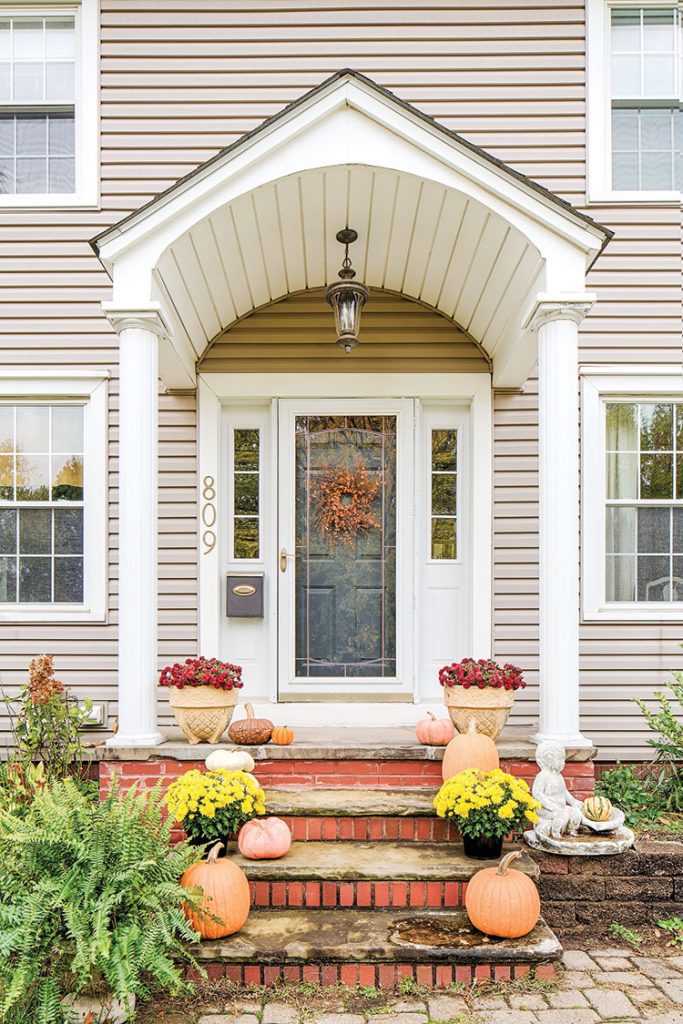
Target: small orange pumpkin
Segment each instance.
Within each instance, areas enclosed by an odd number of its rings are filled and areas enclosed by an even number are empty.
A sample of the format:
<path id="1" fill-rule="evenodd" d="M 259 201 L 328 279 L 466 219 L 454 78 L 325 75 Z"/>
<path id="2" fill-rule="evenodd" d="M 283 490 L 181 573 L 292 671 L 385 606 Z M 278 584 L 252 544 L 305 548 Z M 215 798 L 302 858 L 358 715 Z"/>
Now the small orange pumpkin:
<path id="1" fill-rule="evenodd" d="M 273 724 L 269 719 L 255 718 L 253 706 L 247 702 L 245 706 L 246 718 L 232 723 L 227 732 L 232 742 L 241 745 L 258 745 L 266 743 L 271 739 Z"/>
<path id="2" fill-rule="evenodd" d="M 271 740 L 276 745 L 287 745 L 291 744 L 294 738 L 294 733 L 292 729 L 287 726 L 277 726 L 272 730 Z"/>
<path id="3" fill-rule="evenodd" d="M 203 892 L 199 912 L 186 905 L 185 915 L 202 939 L 218 939 L 235 933 L 243 927 L 249 914 L 250 904 L 250 892 L 247 877 L 241 869 L 228 858 L 218 859 L 218 855 L 224 844 L 219 842 L 212 847 L 205 861 L 199 861 L 186 870 L 181 879 L 181 885 L 186 888 L 197 887 Z M 214 915 L 217 920 L 207 915 Z"/>
<path id="4" fill-rule="evenodd" d="M 495 744 L 491 738 L 483 734 L 478 733 L 476 719 L 472 716 L 466 733 L 456 733 L 453 739 L 447 744 L 442 764 L 442 778 L 446 781 L 462 771 L 474 768 L 484 772 L 496 769 L 500 766 L 499 758 Z"/>
<path id="5" fill-rule="evenodd" d="M 284 856 L 290 849 L 292 838 L 290 828 L 282 819 L 275 817 L 270 817 L 263 819 L 256 818 L 245 823 L 239 832 L 238 841 L 239 850 L 245 858 L 256 860 L 265 859 L 277 859 Z"/>
<path id="6" fill-rule="evenodd" d="M 516 869 L 509 870 L 511 863 L 522 855 L 519 851 L 513 851 L 502 858 L 497 867 L 486 868 L 477 872 L 470 880 L 467 887 L 465 902 L 467 914 L 473 926 L 485 934 L 503 938 L 517 938 L 527 935 L 534 928 L 540 917 L 540 898 L 535 884 L 527 875 Z"/>
<path id="7" fill-rule="evenodd" d="M 450 718 L 441 719 L 437 719 L 432 712 L 427 712 L 427 718 L 419 721 L 416 726 L 416 736 L 419 742 L 425 745 L 440 746 L 446 746 L 453 738 L 455 734 L 455 728 Z"/>

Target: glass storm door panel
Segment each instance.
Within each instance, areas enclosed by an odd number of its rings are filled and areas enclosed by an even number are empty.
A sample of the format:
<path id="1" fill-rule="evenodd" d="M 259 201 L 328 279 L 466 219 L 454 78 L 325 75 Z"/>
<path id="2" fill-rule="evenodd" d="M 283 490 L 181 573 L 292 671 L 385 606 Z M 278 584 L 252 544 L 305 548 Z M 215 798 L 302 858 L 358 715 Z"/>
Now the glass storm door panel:
<path id="1" fill-rule="evenodd" d="M 281 421 L 280 504 L 281 508 L 280 613 L 281 641 L 280 690 L 316 693 L 387 692 L 402 691 L 399 648 L 411 646 L 402 634 L 400 620 L 406 601 L 398 580 L 410 563 L 412 520 L 409 491 L 412 460 L 405 455 L 412 442 L 412 430 L 403 430 L 402 403 L 329 400 L 316 402 L 315 407 L 291 402 Z"/>
<path id="2" fill-rule="evenodd" d="M 396 677 L 396 417 L 376 415 L 296 416 L 295 541 L 295 676 L 300 677 Z"/>

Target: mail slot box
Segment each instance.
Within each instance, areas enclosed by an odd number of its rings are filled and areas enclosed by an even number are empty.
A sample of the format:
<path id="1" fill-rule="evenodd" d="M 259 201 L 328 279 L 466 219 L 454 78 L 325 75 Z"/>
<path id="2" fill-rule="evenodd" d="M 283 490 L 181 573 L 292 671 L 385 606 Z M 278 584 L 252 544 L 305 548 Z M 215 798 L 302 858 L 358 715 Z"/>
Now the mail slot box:
<path id="1" fill-rule="evenodd" d="M 226 613 L 228 617 L 264 618 L 264 573 L 255 574 L 227 575 L 227 590 Z"/>

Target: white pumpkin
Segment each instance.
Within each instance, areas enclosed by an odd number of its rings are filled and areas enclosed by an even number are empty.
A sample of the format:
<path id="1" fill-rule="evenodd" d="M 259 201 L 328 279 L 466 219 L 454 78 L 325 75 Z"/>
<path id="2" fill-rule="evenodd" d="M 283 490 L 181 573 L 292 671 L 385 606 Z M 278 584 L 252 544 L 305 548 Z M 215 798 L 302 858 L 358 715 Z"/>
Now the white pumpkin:
<path id="1" fill-rule="evenodd" d="M 252 772 L 255 766 L 254 760 L 248 752 L 234 750 L 230 751 L 226 750 L 217 750 L 210 753 L 205 760 L 207 770 L 212 771 L 223 770 Z"/>

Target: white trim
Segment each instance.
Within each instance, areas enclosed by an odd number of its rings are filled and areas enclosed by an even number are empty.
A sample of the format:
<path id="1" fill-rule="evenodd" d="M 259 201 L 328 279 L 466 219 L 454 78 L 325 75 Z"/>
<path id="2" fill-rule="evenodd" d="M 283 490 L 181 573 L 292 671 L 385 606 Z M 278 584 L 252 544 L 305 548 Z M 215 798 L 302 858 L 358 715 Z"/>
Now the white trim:
<path id="1" fill-rule="evenodd" d="M 679 9 L 680 3 L 663 0 L 586 0 L 587 167 L 587 199 L 589 203 L 601 204 L 680 205 L 681 191 L 648 191 L 616 190 L 612 188 L 611 131 L 611 101 L 610 78 L 611 59 L 610 38 L 610 7 L 650 7 Z"/>
<path id="2" fill-rule="evenodd" d="M 446 399 L 475 397 L 481 389 L 491 390 L 491 376 L 487 373 L 301 373 L 292 374 L 270 373 L 240 373 L 199 373 L 199 380 L 206 382 L 221 401 L 234 401 L 236 395 L 241 400 L 280 398 L 300 398 L 310 394 L 319 397 L 385 397 L 389 398 L 412 397 Z"/>
<path id="3" fill-rule="evenodd" d="M 75 15 L 76 33 L 76 67 L 74 104 L 76 149 L 75 162 L 76 183 L 74 193 L 22 194 L 0 194 L 0 209 L 61 209 L 98 208 L 100 195 L 99 84 L 100 23 L 98 0 L 41 0 L 40 3 L 13 3 L 6 7 L 2 4 L 2 15 L 7 17 L 24 15 L 53 16 L 62 13 Z M 0 102 L 0 110 L 12 110 Z"/>
<path id="4" fill-rule="evenodd" d="M 223 541 L 220 519 L 221 510 L 217 500 L 216 509 L 218 517 L 214 530 L 216 542 L 209 551 L 209 544 L 203 542 L 202 515 L 204 500 L 202 496 L 203 483 L 208 476 L 216 482 L 216 495 L 224 493 L 224 473 L 220 458 L 221 405 L 217 395 L 205 377 L 199 377 L 197 398 L 198 438 L 198 475 L 197 486 L 198 520 L 197 556 L 199 580 L 199 606 L 198 610 L 199 628 L 199 650 L 207 657 L 218 656 L 222 620 L 221 609 L 221 549 Z"/>
<path id="5" fill-rule="evenodd" d="M 0 375 L 0 398 L 21 401 L 34 398 L 44 402 L 71 399 L 81 400 L 84 408 L 84 599 L 82 604 L 21 604 L 0 606 L 0 623 L 105 622 L 107 615 L 107 570 L 108 552 L 107 529 L 107 447 L 108 371 L 64 370 L 53 372 L 24 370 Z"/>
<path id="6" fill-rule="evenodd" d="M 604 514 L 606 497 L 605 488 L 605 433 L 604 402 L 610 398 L 642 400 L 649 397 L 683 400 L 683 376 L 679 367 L 675 375 L 667 368 L 656 367 L 648 375 L 642 366 L 630 374 L 610 373 L 607 367 L 596 368 L 583 376 L 581 390 L 582 406 L 582 616 L 584 621 L 636 622 L 683 622 L 683 602 L 631 603 L 607 603 L 605 599 L 606 580 Z"/>

